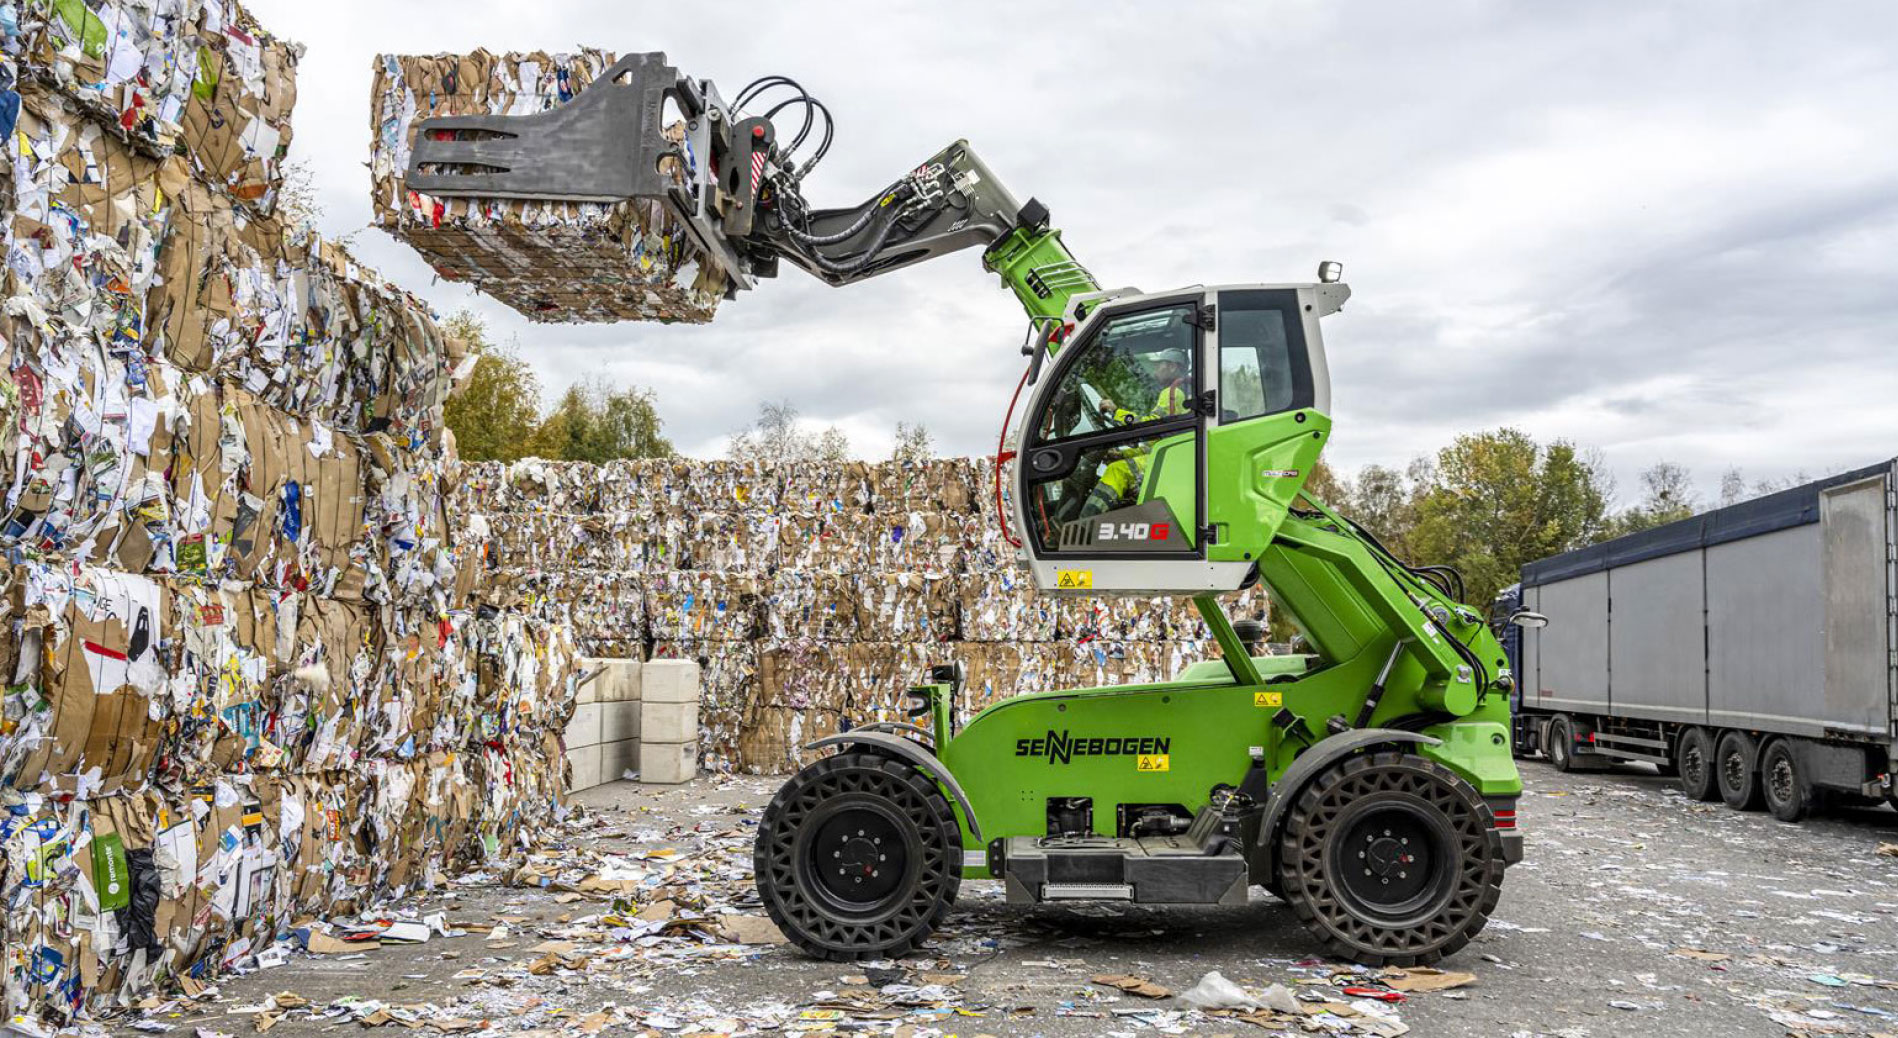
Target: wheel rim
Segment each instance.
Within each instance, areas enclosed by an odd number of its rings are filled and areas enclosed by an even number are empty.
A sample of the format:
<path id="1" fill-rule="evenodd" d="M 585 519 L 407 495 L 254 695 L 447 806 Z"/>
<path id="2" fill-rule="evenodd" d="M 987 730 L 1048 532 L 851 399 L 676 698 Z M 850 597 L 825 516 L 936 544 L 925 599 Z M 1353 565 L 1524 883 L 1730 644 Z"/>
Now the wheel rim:
<path id="1" fill-rule="evenodd" d="M 1775 802 L 1783 804 L 1791 802 L 1794 798 L 1796 787 L 1796 780 L 1791 762 L 1782 755 L 1776 755 L 1769 768 L 1768 788 Z"/>
<path id="2" fill-rule="evenodd" d="M 894 896 L 905 892 L 911 878 L 908 865 L 915 858 L 913 833 L 884 805 L 855 798 L 842 798 L 822 806 L 805 824 L 814 835 L 805 842 L 800 858 L 800 882 L 836 914 L 850 916 L 873 916 L 881 913 Z"/>
<path id="3" fill-rule="evenodd" d="M 1341 899 L 1355 914 L 1387 926 L 1406 926 L 1436 913 L 1447 899 L 1457 877 L 1448 865 L 1454 858 L 1454 840 L 1447 818 L 1424 802 L 1393 801 L 1366 805 L 1354 817 L 1342 819 L 1327 857 Z"/>
<path id="4" fill-rule="evenodd" d="M 1745 786 L 1748 773 L 1744 754 L 1736 748 L 1731 748 L 1722 756 L 1721 771 L 1724 783 L 1731 790 L 1742 790 Z"/>
<path id="5" fill-rule="evenodd" d="M 1706 760 L 1702 748 L 1696 744 L 1690 744 L 1683 749 L 1679 764 L 1680 772 L 1688 785 L 1698 787 L 1705 783 L 1706 771 Z"/>

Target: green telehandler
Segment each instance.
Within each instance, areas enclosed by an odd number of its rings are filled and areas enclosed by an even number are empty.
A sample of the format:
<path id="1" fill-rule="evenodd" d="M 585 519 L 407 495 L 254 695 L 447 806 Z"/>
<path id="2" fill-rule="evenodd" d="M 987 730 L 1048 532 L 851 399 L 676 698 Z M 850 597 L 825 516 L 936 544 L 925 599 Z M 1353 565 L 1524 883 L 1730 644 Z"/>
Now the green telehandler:
<path id="1" fill-rule="evenodd" d="M 1446 567 L 1410 565 L 1304 488 L 1331 432 L 1329 382 L 1320 324 L 1350 297 L 1330 262 L 1314 282 L 1197 286 L 1155 293 L 1103 288 L 1070 254 L 1041 202 L 1016 200 L 963 140 L 952 144 L 856 207 L 818 210 L 804 202 L 803 185 L 831 143 L 829 110 L 782 75 L 755 81 L 728 104 L 710 81 L 684 77 L 659 54 L 628 55 L 568 104 L 531 115 L 438 117 L 420 125 L 405 177 L 422 194 L 661 202 L 736 293 L 788 262 L 833 285 L 845 285 L 973 245 L 1027 312 L 1026 359 L 996 457 L 996 521 L 1047 594 L 1191 596 L 1221 651 L 1164 682 L 1016 696 L 959 719 L 960 665 L 935 666 L 909 693 L 908 721 L 867 723 L 810 744 L 833 750 L 790 778 L 765 811 L 755 843 L 756 882 L 770 917 L 806 952 L 838 960 L 897 956 L 913 948 L 945 919 L 965 878 L 999 878 L 1010 902 L 1117 901 L 1144 904 L 1245 904 L 1255 884 L 1282 898 L 1331 953 L 1371 964 L 1426 964 L 1458 950 L 1483 928 L 1522 845 L 1516 809 L 1521 783 L 1510 752 L 1510 670 L 1487 617 L 1464 604 L 1460 578 Z M 1262 582 L 1304 643 L 1297 655 L 1258 655 L 1259 625 L 1227 618 L 1219 596 Z"/>

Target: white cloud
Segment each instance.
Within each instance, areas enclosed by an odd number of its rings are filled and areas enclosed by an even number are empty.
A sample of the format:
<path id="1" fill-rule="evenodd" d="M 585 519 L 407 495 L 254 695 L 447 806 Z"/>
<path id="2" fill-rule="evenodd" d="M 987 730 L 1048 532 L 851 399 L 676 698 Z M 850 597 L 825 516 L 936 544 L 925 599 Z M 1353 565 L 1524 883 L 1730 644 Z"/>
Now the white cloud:
<path id="1" fill-rule="evenodd" d="M 1898 8 L 1871 0 L 1806 9 L 1755 1 L 1713 8 L 1667 4 L 1109 4 L 1035 9 L 986 1 L 916 7 L 851 2 L 707 9 L 698 4 L 252 1 L 267 27 L 306 44 L 293 154 L 313 164 L 332 233 L 368 222 L 366 147 L 373 54 L 586 45 L 666 50 L 675 65 L 733 88 L 768 72 L 794 75 L 837 114 L 837 144 L 808 189 L 819 204 L 855 202 L 955 137 L 968 137 L 1019 195 L 1041 197 L 1079 256 L 1107 283 L 1145 286 L 1306 279 L 1319 259 L 1343 259 L 1357 295 L 1329 327 L 1340 467 L 1403 462 L 1459 433 L 1506 423 L 1600 447 L 1627 488 L 1640 468 L 1663 458 L 1688 465 L 1708 492 L 1729 464 L 1760 477 L 1841 469 L 1898 453 L 1892 405 L 1898 239 L 1898 71 L 1883 45 L 1898 27 Z M 373 229 L 359 236 L 363 257 L 446 310 L 473 304 L 503 337 L 516 336 L 552 391 L 592 373 L 653 386 L 673 440 L 692 453 L 715 453 L 764 399 L 791 399 L 815 425 L 839 424 L 865 453 L 882 453 L 897 419 L 926 421 L 945 450 L 988 452 L 1019 370 L 1020 314 L 971 253 L 839 291 L 792 272 L 731 304 L 710 327 L 534 325 L 433 275 L 410 251 Z"/>

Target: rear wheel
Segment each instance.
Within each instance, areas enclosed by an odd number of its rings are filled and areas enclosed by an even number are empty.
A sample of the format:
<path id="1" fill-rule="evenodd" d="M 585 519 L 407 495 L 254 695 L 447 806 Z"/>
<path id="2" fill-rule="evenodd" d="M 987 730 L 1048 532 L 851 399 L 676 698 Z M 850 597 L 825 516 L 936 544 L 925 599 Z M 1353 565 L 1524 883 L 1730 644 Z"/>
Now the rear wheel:
<path id="1" fill-rule="evenodd" d="M 1571 720 L 1564 714 L 1556 714 L 1548 723 L 1545 741 L 1545 749 L 1550 762 L 1558 771 L 1569 772 L 1575 768 L 1573 756 L 1573 728 Z"/>
<path id="2" fill-rule="evenodd" d="M 962 842 L 954 812 L 933 782 L 910 765 L 872 754 L 844 753 L 812 763 L 787 782 L 765 810 L 753 850 L 756 882 L 768 913 L 790 940 L 812 955 L 839 961 L 903 956 L 936 929 L 959 893 Z"/>
<path id="3" fill-rule="evenodd" d="M 1763 804 L 1758 766 L 1757 747 L 1752 737 L 1737 731 L 1729 731 L 1722 734 L 1717 744 L 1715 758 L 1716 777 L 1722 801 L 1735 810 L 1758 810 Z"/>
<path id="4" fill-rule="evenodd" d="M 1708 802 L 1718 799 L 1720 794 L 1716 781 L 1714 763 L 1715 754 L 1713 741 L 1705 729 L 1691 726 L 1683 732 L 1677 745 L 1675 757 L 1682 791 L 1691 799 Z"/>
<path id="5" fill-rule="evenodd" d="M 1498 900 L 1505 861 L 1491 810 L 1474 787 L 1442 765 L 1415 755 L 1386 752 L 1351 757 L 1324 771 L 1298 796 L 1278 843 L 1278 878 L 1284 897 L 1329 953 L 1370 965 L 1410 965 L 1433 962 L 1462 948 L 1482 929 Z"/>
<path id="6" fill-rule="evenodd" d="M 1775 818 L 1783 822 L 1798 822 L 1809 814 L 1813 805 L 1813 792 L 1800 766 L 1793 744 L 1786 738 L 1777 738 L 1767 744 L 1760 756 L 1760 780 L 1766 807 Z"/>

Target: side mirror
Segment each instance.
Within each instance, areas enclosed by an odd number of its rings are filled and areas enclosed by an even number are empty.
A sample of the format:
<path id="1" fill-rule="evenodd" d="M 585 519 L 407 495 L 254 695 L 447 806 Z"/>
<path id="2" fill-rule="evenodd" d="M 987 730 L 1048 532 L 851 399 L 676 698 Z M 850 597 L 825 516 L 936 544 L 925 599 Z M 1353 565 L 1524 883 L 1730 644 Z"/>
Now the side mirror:
<path id="1" fill-rule="evenodd" d="M 1539 629 L 1548 626 L 1549 619 L 1546 615 L 1526 609 L 1519 609 L 1508 618 L 1508 622 L 1522 628 L 1529 629 Z"/>

